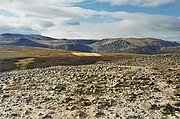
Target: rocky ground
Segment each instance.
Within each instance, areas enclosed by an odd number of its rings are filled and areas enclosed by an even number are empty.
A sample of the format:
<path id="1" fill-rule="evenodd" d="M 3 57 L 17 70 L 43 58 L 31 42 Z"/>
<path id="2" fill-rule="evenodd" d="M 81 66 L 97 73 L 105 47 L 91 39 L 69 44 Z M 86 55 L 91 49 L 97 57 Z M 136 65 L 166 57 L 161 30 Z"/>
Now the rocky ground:
<path id="1" fill-rule="evenodd" d="M 180 54 L 166 54 L 164 55 L 154 55 L 109 62 L 102 62 L 98 64 L 77 66 L 60 66 L 45 68 L 40 68 L 28 70 L 15 71 L 0 73 L 0 118 L 5 119 L 59 119 L 90 118 L 89 119 L 101 118 L 104 119 L 116 119 L 120 118 L 134 119 L 138 118 L 139 119 L 168 119 L 180 119 Z"/>

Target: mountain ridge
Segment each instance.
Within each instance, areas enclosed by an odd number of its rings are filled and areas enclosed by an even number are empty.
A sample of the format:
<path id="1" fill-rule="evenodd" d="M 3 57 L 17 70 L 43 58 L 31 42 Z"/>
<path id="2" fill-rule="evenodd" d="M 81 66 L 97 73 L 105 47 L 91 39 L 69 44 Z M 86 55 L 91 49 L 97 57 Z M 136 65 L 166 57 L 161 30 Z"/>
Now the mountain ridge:
<path id="1" fill-rule="evenodd" d="M 30 40 L 25 38 L 21 38 L 19 39 L 15 42 L 9 44 L 9 45 L 16 46 L 26 46 L 37 47 L 48 48 L 48 45 L 41 44 Z"/>
<path id="2" fill-rule="evenodd" d="M 178 46 L 179 44 L 173 42 L 165 41 L 161 39 L 149 38 L 114 38 L 110 39 L 104 39 L 95 43 L 91 45 L 93 47 L 93 51 L 96 52 L 124 52 L 141 53 L 157 53 L 161 48 L 166 47 Z"/>
<path id="3" fill-rule="evenodd" d="M 167 41 L 161 39 L 151 38 L 150 37 L 144 38 L 106 38 L 101 40 L 81 39 L 57 39 L 49 37 L 36 34 L 25 35 L 23 34 L 16 34 L 6 33 L 0 35 L 0 45 L 6 45 L 25 46 L 40 47 L 57 49 L 74 51 L 91 52 L 109 52 L 116 53 L 121 52 L 140 53 L 158 53 L 161 49 L 165 47 L 169 47 L 180 46 L 180 43 Z"/>

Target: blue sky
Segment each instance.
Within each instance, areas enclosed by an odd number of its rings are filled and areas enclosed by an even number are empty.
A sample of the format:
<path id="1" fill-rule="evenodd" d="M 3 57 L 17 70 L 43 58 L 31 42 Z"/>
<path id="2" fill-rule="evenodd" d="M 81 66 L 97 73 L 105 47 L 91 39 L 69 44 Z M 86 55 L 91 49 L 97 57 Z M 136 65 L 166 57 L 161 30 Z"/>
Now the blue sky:
<path id="1" fill-rule="evenodd" d="M 162 5 L 155 7 L 143 7 L 128 5 L 110 5 L 110 3 L 106 2 L 98 2 L 94 0 L 88 0 L 86 1 L 85 1 L 81 3 L 76 4 L 75 6 L 81 7 L 86 9 L 90 9 L 107 11 L 111 12 L 124 11 L 133 13 L 140 12 L 151 14 L 161 14 L 171 16 L 180 16 L 180 3 L 179 1 L 171 2 L 173 3 L 163 4 Z"/>
<path id="2" fill-rule="evenodd" d="M 35 34 L 40 34 L 58 38 L 78 38 L 97 39 L 123 37 L 150 37 L 161 38 L 167 40 L 180 42 L 180 0 L 65 0 L 28 0 L 24 1 L 20 0 L 0 0 L 0 33 L 5 33 L 9 32 L 12 33 Z"/>

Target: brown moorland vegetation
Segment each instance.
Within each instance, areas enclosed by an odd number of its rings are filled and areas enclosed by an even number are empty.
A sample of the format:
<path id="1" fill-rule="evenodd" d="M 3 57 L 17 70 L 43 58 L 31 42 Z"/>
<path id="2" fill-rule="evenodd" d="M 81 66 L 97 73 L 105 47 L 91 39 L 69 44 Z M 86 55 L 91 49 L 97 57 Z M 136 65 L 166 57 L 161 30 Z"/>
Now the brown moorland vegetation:
<path id="1" fill-rule="evenodd" d="M 92 64 L 102 61 L 109 61 L 116 60 L 122 58 L 128 58 L 142 56 L 142 54 L 122 53 L 91 53 L 79 52 L 75 52 L 63 50 L 59 50 L 44 48 L 40 48 L 17 46 L 1 46 L 0 49 L 0 72 L 14 70 L 28 69 L 37 68 L 47 67 L 51 66 L 64 65 L 71 65 L 69 66 Z"/>

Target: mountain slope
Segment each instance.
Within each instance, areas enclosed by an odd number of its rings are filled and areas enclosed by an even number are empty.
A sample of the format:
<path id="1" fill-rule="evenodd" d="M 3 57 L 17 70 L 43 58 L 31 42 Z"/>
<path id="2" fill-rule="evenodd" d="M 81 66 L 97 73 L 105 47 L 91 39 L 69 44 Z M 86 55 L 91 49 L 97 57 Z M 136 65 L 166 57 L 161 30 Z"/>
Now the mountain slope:
<path id="1" fill-rule="evenodd" d="M 162 48 L 160 51 L 160 53 L 180 53 L 180 46 L 176 46 L 178 47 L 170 47 Z"/>
<path id="2" fill-rule="evenodd" d="M 81 39 L 70 39 L 71 41 L 75 41 L 79 43 L 79 44 L 90 45 L 100 40 L 93 40 Z"/>
<path id="3" fill-rule="evenodd" d="M 50 46 L 46 45 L 37 43 L 25 38 L 21 38 L 19 39 L 15 42 L 9 44 L 9 45 L 16 46 L 25 46 L 38 47 L 47 48 Z"/>
<path id="4" fill-rule="evenodd" d="M 12 41 L 22 38 L 26 38 L 32 40 L 56 40 L 56 39 L 49 37 L 44 36 L 36 34 L 27 35 L 21 34 L 17 34 L 5 33 L 0 35 L 0 40 L 6 39 L 7 40 L 12 40 Z"/>
<path id="5" fill-rule="evenodd" d="M 161 48 L 168 47 L 180 46 L 180 44 L 179 43 L 166 41 L 160 39 L 148 38 L 112 38 L 100 40 L 77 39 L 57 39 L 39 35 L 34 34 L 30 35 L 14 34 L 6 33 L 0 35 L 0 45 L 7 45 L 24 46 L 41 47 L 45 48 L 49 48 L 74 51 L 93 52 L 116 52 L 114 53 L 122 52 L 141 53 L 155 53 L 159 52 Z"/>
<path id="6" fill-rule="evenodd" d="M 93 44 L 90 46 L 92 47 L 94 52 L 125 52 L 142 53 L 153 53 L 157 52 L 162 48 L 164 47 L 177 46 L 178 44 L 172 42 L 166 41 L 160 39 L 148 38 L 139 38 L 141 39 L 133 38 L 115 38 L 113 39 L 104 39 Z"/>
<path id="7" fill-rule="evenodd" d="M 38 47 L 49 48 L 65 50 L 78 51 L 91 52 L 92 50 L 92 48 L 88 46 L 88 45 L 93 43 L 97 41 L 89 40 L 82 40 L 76 39 L 72 40 L 66 39 L 57 39 L 44 36 L 34 34 L 30 35 L 15 34 L 5 33 L 0 35 L 0 45 L 6 45 L 23 46 L 27 46 Z"/>
<path id="8" fill-rule="evenodd" d="M 56 45 L 58 44 L 54 45 L 51 45 L 50 48 L 57 49 L 69 50 L 74 51 L 90 52 L 92 51 L 92 48 L 87 45 L 81 44 L 77 42 L 68 40 L 67 41 L 63 43 Z"/>

